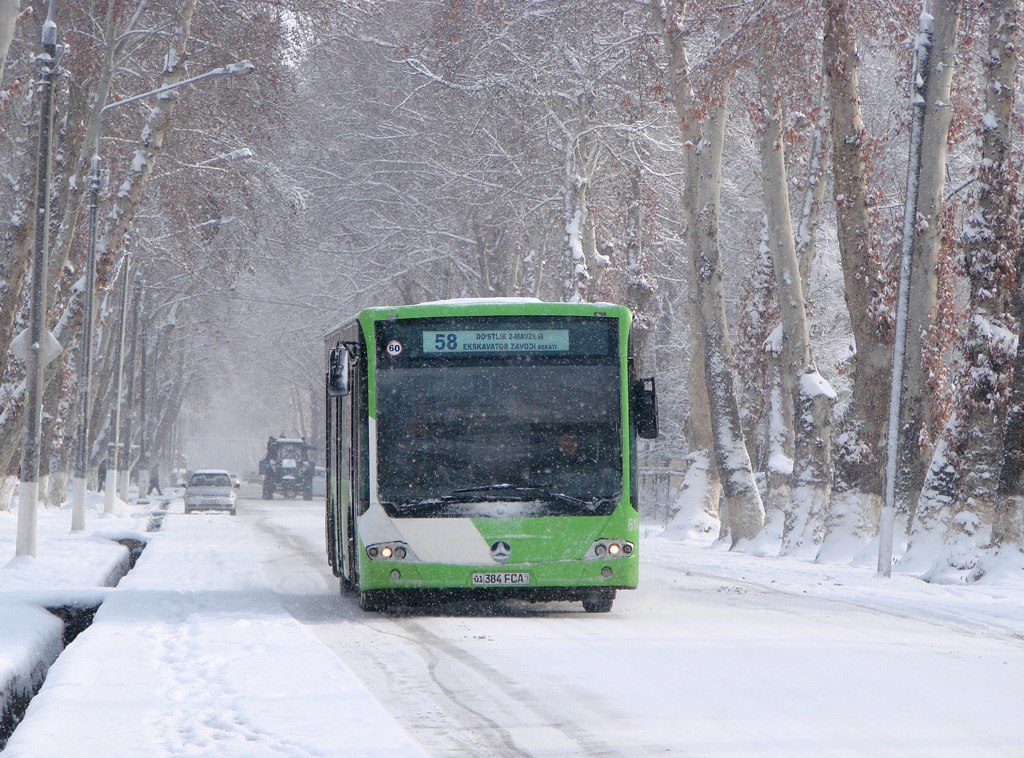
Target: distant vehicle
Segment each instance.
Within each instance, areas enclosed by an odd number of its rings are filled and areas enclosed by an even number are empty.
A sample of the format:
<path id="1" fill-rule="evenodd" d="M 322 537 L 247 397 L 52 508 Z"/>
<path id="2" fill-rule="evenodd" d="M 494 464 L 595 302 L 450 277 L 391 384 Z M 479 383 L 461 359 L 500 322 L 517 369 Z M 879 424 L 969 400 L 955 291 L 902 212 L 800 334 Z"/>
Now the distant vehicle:
<path id="1" fill-rule="evenodd" d="M 294 498 L 301 494 L 305 500 L 311 500 L 313 496 L 314 462 L 309 459 L 310 445 L 302 438 L 291 438 L 272 436 L 268 438 L 266 455 L 259 463 L 259 472 L 263 478 L 263 499 L 272 499 L 276 491 L 286 498 Z"/>
<path id="2" fill-rule="evenodd" d="M 231 480 L 232 484 L 235 489 L 240 489 L 241 481 L 239 475 L 234 473 L 228 473 Z"/>
<path id="3" fill-rule="evenodd" d="M 199 510 L 226 511 L 232 515 L 236 515 L 236 497 L 235 488 L 227 471 L 210 469 L 194 471 L 188 479 L 184 497 L 186 514 Z"/>
<path id="4" fill-rule="evenodd" d="M 517 598 L 530 601 L 581 601 L 586 612 L 609 612 L 617 591 L 637 587 L 639 527 L 636 462 L 637 438 L 657 437 L 655 380 L 638 376 L 631 350 L 631 312 L 623 306 L 501 299 L 457 301 L 365 310 L 326 334 L 327 558 L 344 591 L 358 593 L 360 607 L 372 610 L 445 598 Z"/>

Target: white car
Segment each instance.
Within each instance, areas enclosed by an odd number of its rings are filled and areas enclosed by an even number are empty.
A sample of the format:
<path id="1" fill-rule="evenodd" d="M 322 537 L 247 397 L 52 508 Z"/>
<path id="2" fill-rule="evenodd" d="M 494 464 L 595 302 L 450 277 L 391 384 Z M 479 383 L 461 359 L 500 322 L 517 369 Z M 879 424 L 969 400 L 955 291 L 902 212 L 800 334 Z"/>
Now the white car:
<path id="1" fill-rule="evenodd" d="M 186 514 L 199 510 L 227 511 L 232 515 L 236 515 L 236 498 L 235 487 L 227 471 L 210 469 L 193 471 L 187 483 L 184 497 Z"/>

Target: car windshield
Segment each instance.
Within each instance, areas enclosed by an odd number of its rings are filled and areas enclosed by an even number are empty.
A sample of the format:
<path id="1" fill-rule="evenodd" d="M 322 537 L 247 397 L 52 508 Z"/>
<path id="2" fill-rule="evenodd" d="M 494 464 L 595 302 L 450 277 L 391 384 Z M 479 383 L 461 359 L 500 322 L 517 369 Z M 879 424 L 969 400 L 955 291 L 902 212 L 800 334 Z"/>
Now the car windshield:
<path id="1" fill-rule="evenodd" d="M 304 461 L 306 458 L 306 451 L 303 445 L 295 443 L 288 443 L 284 444 L 279 444 L 277 456 L 279 460 L 289 460 Z"/>
<path id="2" fill-rule="evenodd" d="M 194 473 L 189 482 L 189 487 L 209 487 L 218 486 L 231 487 L 231 482 L 229 476 L 225 473 Z"/>

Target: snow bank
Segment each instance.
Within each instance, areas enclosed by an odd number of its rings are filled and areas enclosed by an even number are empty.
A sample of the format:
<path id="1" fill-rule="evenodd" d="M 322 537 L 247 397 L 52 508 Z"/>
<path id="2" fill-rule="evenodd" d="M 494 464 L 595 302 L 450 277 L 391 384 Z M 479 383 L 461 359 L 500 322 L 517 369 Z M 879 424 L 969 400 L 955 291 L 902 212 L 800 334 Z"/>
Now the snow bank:
<path id="1" fill-rule="evenodd" d="M 129 550 L 106 536 L 68 533 L 71 509 L 66 503 L 64 508 L 41 508 L 38 513 L 39 535 L 37 557 L 21 556 L 10 558 L 0 569 L 0 725 L 0 734 L 13 728 L 15 716 L 42 683 L 48 669 L 63 649 L 63 622 L 45 609 L 63 606 L 95 606 L 101 602 L 108 588 L 128 571 Z M 133 508 L 125 518 L 102 520 L 102 496 L 91 492 L 89 506 L 93 525 L 141 538 L 138 528 L 139 509 Z M 16 499 L 13 511 L 0 513 L 0 556 L 14 556 L 18 513 Z"/>
<path id="2" fill-rule="evenodd" d="M 31 604 L 4 599 L 0 599 L 3 611 L 0 615 L 0 736 L 8 733 L 15 723 L 16 713 L 20 712 L 29 699 L 42 683 L 47 670 L 59 654 L 63 646 L 62 638 L 63 624 L 59 619 L 42 608 Z"/>
<path id="3" fill-rule="evenodd" d="M 283 545 L 274 531 L 261 532 L 227 515 L 168 515 L 160 532 L 153 533 L 134 570 L 107 597 L 91 625 L 55 663 L 4 753 L 5 758 L 63 755 L 85 756 L 194 754 L 199 755 L 415 755 L 423 753 L 343 662 L 298 623 L 293 613 L 323 600 L 305 587 L 311 572 L 289 573 L 276 562 Z M 180 499 L 172 507 L 177 514 L 182 510 Z"/>

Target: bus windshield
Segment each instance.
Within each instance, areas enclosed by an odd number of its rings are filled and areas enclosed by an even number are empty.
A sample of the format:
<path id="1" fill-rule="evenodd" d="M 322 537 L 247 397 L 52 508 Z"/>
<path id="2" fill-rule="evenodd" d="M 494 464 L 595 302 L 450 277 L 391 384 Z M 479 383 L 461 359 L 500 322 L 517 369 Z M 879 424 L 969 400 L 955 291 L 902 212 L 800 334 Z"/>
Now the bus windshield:
<path id="1" fill-rule="evenodd" d="M 411 365 L 384 367 L 377 373 L 377 466 L 379 498 L 391 515 L 442 516 L 467 515 L 554 515 L 611 511 L 622 492 L 622 459 L 619 367 L 613 355 L 603 360 L 524 363 L 516 360 L 418 361 Z M 491 510 L 479 506 L 484 503 L 495 504 Z"/>

